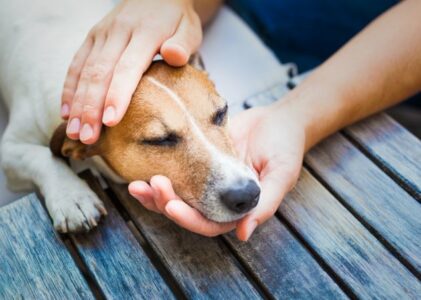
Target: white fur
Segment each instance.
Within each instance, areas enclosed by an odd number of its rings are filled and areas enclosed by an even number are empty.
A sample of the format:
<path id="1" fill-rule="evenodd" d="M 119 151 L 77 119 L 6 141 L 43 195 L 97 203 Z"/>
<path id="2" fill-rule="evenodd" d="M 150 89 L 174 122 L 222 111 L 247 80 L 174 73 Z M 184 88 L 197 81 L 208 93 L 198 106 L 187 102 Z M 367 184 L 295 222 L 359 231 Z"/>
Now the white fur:
<path id="1" fill-rule="evenodd" d="M 35 1 L 17 0 L 0 0 L 0 90 L 10 113 L 9 122 L 1 142 L 1 163 L 8 179 L 9 188 L 16 190 L 27 190 L 37 186 L 44 195 L 46 206 L 53 220 L 55 228 L 63 232 L 93 228 L 101 214 L 105 213 L 105 208 L 94 192 L 61 160 L 53 157 L 48 147 L 49 141 L 53 132 L 60 122 L 59 110 L 61 91 L 67 68 L 73 55 L 81 44 L 89 29 L 104 16 L 113 6 L 112 1 L 102 0 L 83 1 L 79 0 L 39 0 Z"/>

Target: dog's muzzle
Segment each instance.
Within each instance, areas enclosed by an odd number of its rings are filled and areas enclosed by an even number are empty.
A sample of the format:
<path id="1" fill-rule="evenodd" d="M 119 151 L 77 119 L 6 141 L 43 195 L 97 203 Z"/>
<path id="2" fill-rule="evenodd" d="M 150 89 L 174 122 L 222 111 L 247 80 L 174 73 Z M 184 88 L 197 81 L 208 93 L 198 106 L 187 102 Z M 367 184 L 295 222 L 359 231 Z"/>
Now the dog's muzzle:
<path id="1" fill-rule="evenodd" d="M 258 204 L 260 193 L 260 189 L 254 180 L 247 180 L 238 183 L 226 190 L 221 193 L 220 198 L 222 203 L 231 211 L 235 213 L 242 214 L 249 212 L 253 208 Z"/>

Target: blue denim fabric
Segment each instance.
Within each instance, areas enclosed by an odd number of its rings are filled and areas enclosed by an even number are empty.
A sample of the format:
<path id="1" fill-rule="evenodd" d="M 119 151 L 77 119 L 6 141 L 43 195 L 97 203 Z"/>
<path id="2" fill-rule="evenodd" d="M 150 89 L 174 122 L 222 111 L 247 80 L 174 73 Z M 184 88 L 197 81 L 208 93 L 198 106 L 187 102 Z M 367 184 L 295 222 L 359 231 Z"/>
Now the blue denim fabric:
<path id="1" fill-rule="evenodd" d="M 304 72 L 317 66 L 325 60 L 376 17 L 399 1 L 395 0 L 231 0 L 227 3 L 236 11 L 275 53 L 282 62 L 293 62 L 297 64 L 300 72 Z"/>
<path id="2" fill-rule="evenodd" d="M 395 0 L 227 0 L 228 5 L 256 32 L 269 48 L 273 50 L 278 59 L 284 63 L 293 61 L 297 66 L 300 74 L 319 65 L 374 19 L 399 1 Z M 421 94 L 418 94 L 407 102 L 421 107 Z"/>

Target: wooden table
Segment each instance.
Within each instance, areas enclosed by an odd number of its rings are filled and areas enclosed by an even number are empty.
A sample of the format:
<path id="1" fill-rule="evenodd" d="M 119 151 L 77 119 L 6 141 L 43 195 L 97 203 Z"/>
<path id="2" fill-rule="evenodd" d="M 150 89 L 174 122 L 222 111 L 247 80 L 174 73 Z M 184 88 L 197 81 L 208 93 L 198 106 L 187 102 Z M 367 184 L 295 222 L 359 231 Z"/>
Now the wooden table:
<path id="1" fill-rule="evenodd" d="M 164 299 L 178 298 L 244 299 L 265 298 L 298 299 L 340 299 L 344 298 L 421 299 L 421 142 L 388 116 L 380 114 L 335 134 L 313 149 L 306 157 L 300 180 L 294 190 L 284 200 L 275 217 L 259 228 L 248 243 L 238 242 L 233 234 L 212 238 L 206 238 L 185 231 L 159 215 L 146 211 L 128 195 L 126 187 L 112 184 L 104 191 L 90 173 L 82 174 L 106 204 L 109 214 L 98 228 L 87 234 L 73 235 L 60 235 L 55 232 L 45 210 L 34 193 L 0 209 L 0 298 L 54 299 L 103 298 L 127 299 L 132 298 Z M 261 97 L 269 97 L 277 92 L 270 91 Z"/>

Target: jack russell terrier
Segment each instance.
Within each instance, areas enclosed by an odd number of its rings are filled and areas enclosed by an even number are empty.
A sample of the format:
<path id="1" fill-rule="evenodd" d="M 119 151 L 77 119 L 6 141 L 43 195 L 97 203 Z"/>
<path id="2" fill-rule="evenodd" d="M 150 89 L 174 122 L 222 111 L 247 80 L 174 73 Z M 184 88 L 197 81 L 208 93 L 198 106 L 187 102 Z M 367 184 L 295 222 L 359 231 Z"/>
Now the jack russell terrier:
<path id="1" fill-rule="evenodd" d="M 236 158 L 227 131 L 227 103 L 218 95 L 213 84 L 204 71 L 189 65 L 179 68 L 173 68 L 162 62 L 154 62 L 141 79 L 124 119 L 115 127 L 104 128 L 97 143 L 89 146 L 67 138 L 65 132 L 66 125 L 59 118 L 61 86 L 68 62 L 88 29 L 113 6 L 105 0 L 85 1 L 62 1 L 44 0 L 25 10 L 25 0 L 1 1 L 0 24 L 0 88 L 10 114 L 9 122 L 1 142 L 1 163 L 11 189 L 20 191 L 38 187 L 45 199 L 45 203 L 56 229 L 61 232 L 72 232 L 92 229 L 106 212 L 103 203 L 84 181 L 77 176 L 59 155 L 76 160 L 91 159 L 102 174 L 112 180 L 121 183 L 137 180 L 148 181 L 153 175 L 160 174 L 170 177 L 175 191 L 181 198 L 208 218 L 218 222 L 226 222 L 239 219 L 257 205 L 260 191 L 256 175 Z"/>

